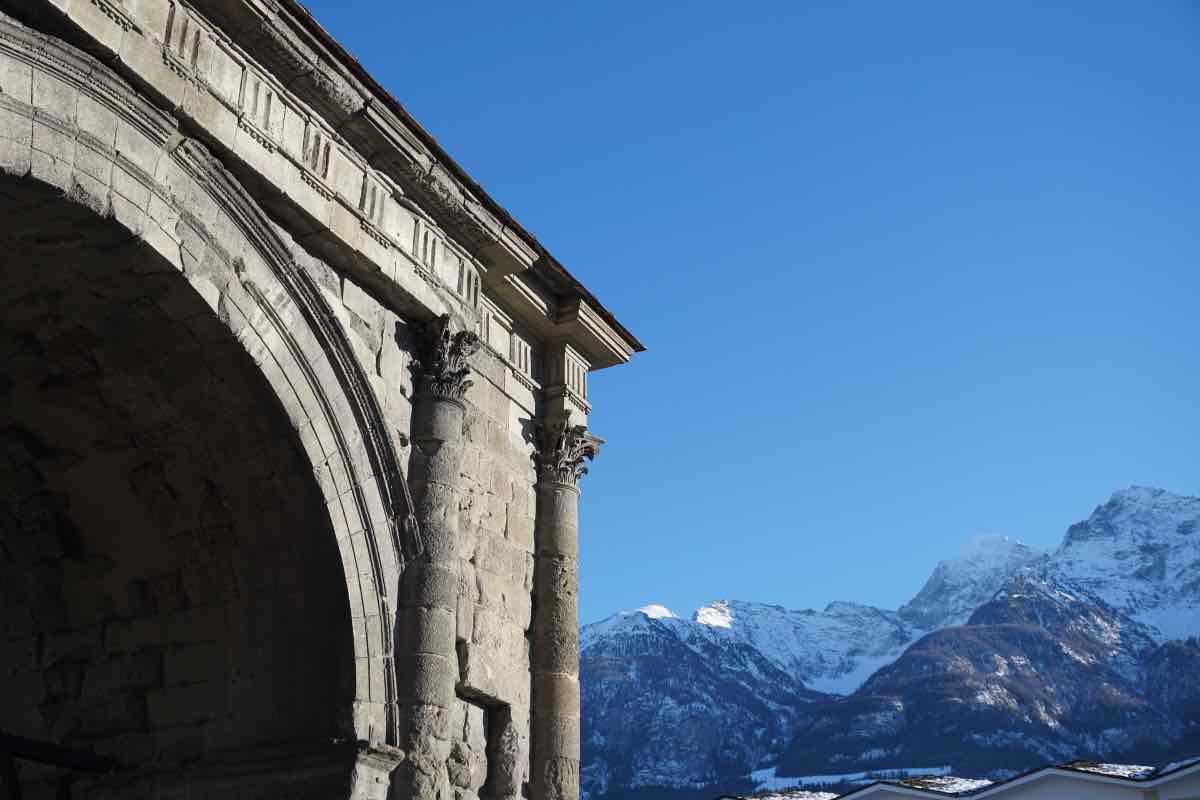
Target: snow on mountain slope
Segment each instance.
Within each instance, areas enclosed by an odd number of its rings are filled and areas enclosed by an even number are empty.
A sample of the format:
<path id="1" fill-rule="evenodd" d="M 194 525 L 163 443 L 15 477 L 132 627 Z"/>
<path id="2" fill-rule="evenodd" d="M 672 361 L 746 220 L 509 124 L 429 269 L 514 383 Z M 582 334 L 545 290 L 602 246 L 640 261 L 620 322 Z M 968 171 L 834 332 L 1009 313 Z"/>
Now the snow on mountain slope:
<path id="1" fill-rule="evenodd" d="M 588 794 L 602 794 L 612 788 L 626 789 L 702 785 L 724 775 L 744 773 L 782 750 L 790 739 L 791 723 L 797 709 L 818 697 L 749 646 L 736 643 L 725 645 L 703 640 L 687 645 L 678 633 L 693 623 L 649 610 L 621 613 L 585 629 L 581 666 L 581 690 L 584 715 L 582 779 Z"/>
<path id="2" fill-rule="evenodd" d="M 1197 690 L 1189 647 L 1158 654 L 1148 629 L 1109 606 L 1042 580 L 1024 569 L 963 625 L 946 627 L 921 639 L 894 663 L 880 670 L 854 695 L 811 706 L 797 716 L 796 737 L 779 762 L 781 775 L 804 775 L 830 762 L 856 769 L 885 769 L 932 759 L 951 764 L 958 773 L 993 777 L 1053 761 L 1121 755 L 1162 747 L 1177 753 L 1190 733 L 1188 701 Z M 1163 698 L 1148 690 L 1147 672 L 1161 673 L 1177 664 L 1176 689 Z"/>
<path id="3" fill-rule="evenodd" d="M 1160 642 L 1194 635 L 1200 627 L 1200 498 L 1175 495 L 1160 489 L 1133 487 L 1115 492 L 1107 503 L 1097 508 L 1088 519 L 1069 528 L 1060 547 L 1048 559 L 1047 576 L 1056 582 L 1072 586 L 1103 601 L 1136 620 L 1155 629 Z"/>
<path id="4" fill-rule="evenodd" d="M 979 721 L 1023 692 L 1040 700 L 1045 716 L 1061 726 L 1033 737 L 1061 759 L 1084 741 L 1113 748 L 1118 729 L 1136 718 L 1155 730 L 1157 709 L 1198 709 L 1196 683 L 1181 684 L 1171 676 L 1194 673 L 1200 647 L 1175 641 L 1200 634 L 1200 498 L 1177 496 L 1161 490 L 1135 487 L 1118 491 L 1086 520 L 1070 527 L 1058 549 L 1046 555 L 1004 536 L 972 540 L 957 558 L 939 563 L 917 595 L 895 612 L 850 602 L 833 602 L 821 610 L 790 610 L 779 606 L 734 600 L 713 602 L 684 619 L 657 603 L 586 626 L 581 631 L 585 785 L 595 797 L 623 787 L 687 787 L 739 775 L 775 762 L 798 720 L 825 717 L 862 739 L 859 761 L 893 760 L 899 745 L 871 726 L 896 717 L 888 703 L 897 702 L 929 716 L 929 725 L 943 725 L 946 702 L 959 709 L 959 736 L 979 734 L 982 750 L 958 755 L 979 760 L 997 731 Z M 1130 709 L 1120 724 L 1098 715 L 1113 699 L 1067 703 L 1065 693 L 1085 690 L 1103 673 L 1100 685 Z M 895 683 L 893 697 L 873 697 L 874 690 L 855 693 L 869 680 L 880 689 L 879 669 Z M 1044 674 L 1005 678 L 1037 650 Z M 820 761 L 818 742 L 834 746 L 827 733 L 815 731 L 800 750 Z M 968 655 L 981 661 L 969 682 L 951 668 Z M 1005 744 L 997 760 L 1028 751 Z M 1182 732 L 1200 743 L 1200 721 Z M 1012 652 L 1002 666 L 993 655 L 1006 648 Z M 940 665 L 931 672 L 916 668 L 925 663 Z M 849 749 L 825 755 L 848 758 Z"/>
<path id="5" fill-rule="evenodd" d="M 940 562 L 918 594 L 898 611 L 899 616 L 914 627 L 929 630 L 964 622 L 977 607 L 988 601 L 1012 574 L 1042 557 L 1043 553 L 1008 537 L 974 537 L 963 548 L 959 558 Z"/>
<path id="6" fill-rule="evenodd" d="M 834 601 L 821 610 L 789 610 L 780 606 L 724 599 L 698 609 L 688 621 L 664 606 L 652 603 L 632 612 L 622 612 L 581 629 L 581 649 L 585 651 L 607 638 L 634 635 L 651 619 L 661 624 L 692 651 L 748 646 L 807 688 L 821 693 L 850 694 L 878 669 L 891 662 L 923 634 L 945 625 L 961 623 L 980 605 L 988 600 L 1014 572 L 1042 556 L 1039 552 L 1007 537 L 983 537 L 972 540 L 957 559 L 941 562 L 918 595 L 898 612 L 846 601 Z"/>
<path id="7" fill-rule="evenodd" d="M 780 668 L 814 690 L 829 693 L 846 693 L 854 690 L 878 667 L 895 659 L 917 636 L 895 613 L 849 602 L 832 602 L 823 610 L 788 610 L 778 606 L 726 600 L 699 609 L 693 617 L 692 625 L 679 630 L 688 642 L 704 640 L 716 643 L 739 643 L 753 647 Z"/>

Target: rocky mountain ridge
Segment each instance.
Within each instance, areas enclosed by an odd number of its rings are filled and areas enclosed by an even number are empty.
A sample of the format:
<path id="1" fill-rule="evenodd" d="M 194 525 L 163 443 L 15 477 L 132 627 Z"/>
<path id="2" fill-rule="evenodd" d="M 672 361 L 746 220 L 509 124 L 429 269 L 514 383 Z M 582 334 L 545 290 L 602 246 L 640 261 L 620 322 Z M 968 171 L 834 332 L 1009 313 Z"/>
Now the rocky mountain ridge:
<path id="1" fill-rule="evenodd" d="M 1011 539 L 996 537 L 971 541 L 958 558 L 940 563 L 911 602 L 894 611 L 838 601 L 817 612 L 735 601 L 715 602 L 683 620 L 659 605 L 617 615 L 583 629 L 584 783 L 594 798 L 644 787 L 679 787 L 711 784 L 778 760 L 782 775 L 919 765 L 913 758 L 951 758 L 985 771 L 1024 761 L 1060 760 L 1073 752 L 1135 748 L 1140 736 L 1156 727 L 1181 738 L 1191 735 L 1153 695 L 1175 693 L 1174 704 L 1194 702 L 1195 696 L 1164 679 L 1167 665 L 1190 665 L 1194 649 L 1176 641 L 1200 632 L 1200 499 L 1135 486 L 1117 492 L 1086 520 L 1071 527 L 1055 552 L 1041 553 Z M 937 745 L 907 753 L 903 746 L 934 719 L 978 745 L 964 749 Z M 1113 720 L 1095 712 L 1101 699 L 1123 711 Z M 996 745 L 1007 735 L 1032 743 L 1016 750 Z M 1088 694 L 1097 685 L 1103 697 Z"/>

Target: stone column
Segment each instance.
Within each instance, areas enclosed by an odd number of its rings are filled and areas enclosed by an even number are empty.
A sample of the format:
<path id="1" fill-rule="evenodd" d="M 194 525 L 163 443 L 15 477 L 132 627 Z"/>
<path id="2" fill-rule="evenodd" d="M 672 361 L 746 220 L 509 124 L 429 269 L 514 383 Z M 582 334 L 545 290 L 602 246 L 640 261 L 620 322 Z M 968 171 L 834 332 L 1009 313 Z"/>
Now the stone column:
<path id="1" fill-rule="evenodd" d="M 578 800 L 580 792 L 580 705 L 579 674 L 578 581 L 579 548 L 578 537 L 579 477 L 587 472 L 584 462 L 596 456 L 603 441 L 589 433 L 584 425 L 572 425 L 564 415 L 545 425 L 538 461 L 538 470 L 533 613 L 531 629 L 532 647 L 532 707 L 531 800 Z"/>
<path id="2" fill-rule="evenodd" d="M 446 763 L 451 749 L 451 717 L 458 674 L 456 647 L 456 614 L 459 576 L 457 546 L 460 505 L 467 492 L 462 479 L 464 396 L 469 385 L 467 358 L 480 347 L 477 335 L 463 331 L 453 333 L 448 315 L 426 324 L 418 339 L 412 431 L 413 459 L 410 469 L 416 529 L 408 532 L 407 562 L 401 580 L 395 656 L 397 665 L 399 746 L 405 753 L 405 761 L 394 777 L 395 796 L 415 800 L 440 800 L 451 796 Z"/>

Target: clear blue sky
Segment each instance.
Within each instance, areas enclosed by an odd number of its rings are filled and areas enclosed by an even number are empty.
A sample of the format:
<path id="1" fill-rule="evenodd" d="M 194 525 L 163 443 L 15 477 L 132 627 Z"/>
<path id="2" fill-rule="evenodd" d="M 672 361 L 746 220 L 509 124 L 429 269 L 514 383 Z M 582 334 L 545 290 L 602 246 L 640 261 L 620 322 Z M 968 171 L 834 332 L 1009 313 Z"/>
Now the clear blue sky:
<path id="1" fill-rule="evenodd" d="M 310 9 L 476 177 L 644 340 L 650 349 L 632 364 L 592 376 L 593 429 L 611 441 L 584 482 L 582 621 L 656 600 L 683 614 L 722 596 L 806 608 L 843 598 L 895 607 L 914 593 L 935 563 L 975 532 L 1006 533 L 1046 548 L 1118 486 L 1136 483 L 1200 494 L 1200 4 L 1193 2 L 705 2 L 479 3 L 321 0 Z"/>

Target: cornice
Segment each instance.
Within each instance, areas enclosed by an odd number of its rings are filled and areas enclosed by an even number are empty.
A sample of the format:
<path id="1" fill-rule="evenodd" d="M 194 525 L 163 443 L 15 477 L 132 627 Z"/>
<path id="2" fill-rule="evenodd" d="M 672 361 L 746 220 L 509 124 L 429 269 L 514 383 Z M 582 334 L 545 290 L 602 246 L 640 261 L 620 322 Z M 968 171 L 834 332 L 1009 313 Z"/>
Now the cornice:
<path id="1" fill-rule="evenodd" d="M 383 224 L 364 208 L 368 184 L 379 186 L 390 204 L 405 208 L 470 265 L 486 293 L 544 342 L 566 338 L 586 353 L 593 369 L 625 362 L 643 346 L 482 189 L 391 96 L 293 0 L 172 0 L 131 6 L 100 0 L 85 3 L 27 0 L 64 15 L 70 26 L 52 26 L 146 89 L 161 108 L 179 116 L 303 245 L 348 275 L 394 311 L 419 321 L 447 313 L 470 316 L 479 297 L 465 298 L 454 291 L 454 277 L 428 271 L 408 231 Z M 242 89 L 212 83 L 205 64 L 218 55 L 243 72 Z M 266 120 L 244 93 L 267 86 L 275 104 L 266 106 Z M 310 134 L 326 151 L 322 162 L 310 162 Z M 332 144 L 343 166 L 332 171 L 328 148 Z M 201 29 L 211 40 L 212 54 L 195 39 Z M 108 6 L 123 8 L 119 15 L 103 13 Z M 303 127 L 303 147 L 296 138 L 296 125 Z M 181 29 L 190 38 L 186 46 L 179 39 Z"/>
<path id="2" fill-rule="evenodd" d="M 407 111 L 399 101 L 374 80 L 361 64 L 296 0 L 248 0 L 220 3 L 208 0 L 200 6 L 227 9 L 222 16 L 233 18 L 241 9 L 244 21 L 235 27 L 259 43 L 243 45 L 269 55 L 272 48 L 286 50 L 285 58 L 304 79 L 290 86 L 320 109 L 329 109 L 329 119 L 346 138 L 371 155 L 372 164 L 385 167 L 405 190 L 427 203 L 436 220 L 454 234 L 486 268 L 485 285 L 494 286 L 515 273 L 531 272 L 568 306 L 577 301 L 586 304 L 619 344 L 609 348 L 613 356 L 597 359 L 597 367 L 626 362 L 631 354 L 645 349 L 638 339 L 584 286 L 468 174 Z M 322 71 L 328 75 L 324 81 L 312 79 Z M 248 14 L 258 21 L 249 23 Z"/>
<path id="3" fill-rule="evenodd" d="M 635 350 L 607 321 L 602 315 L 583 298 L 576 298 L 559 306 L 555 321 L 560 327 L 563 337 L 588 353 L 592 369 L 628 362 Z"/>

